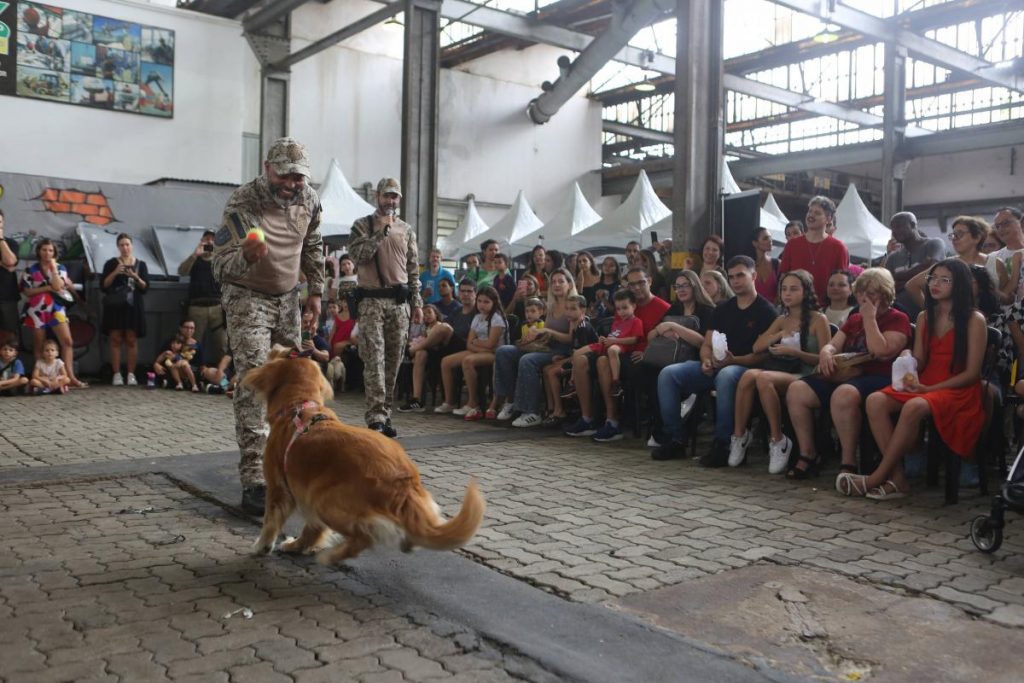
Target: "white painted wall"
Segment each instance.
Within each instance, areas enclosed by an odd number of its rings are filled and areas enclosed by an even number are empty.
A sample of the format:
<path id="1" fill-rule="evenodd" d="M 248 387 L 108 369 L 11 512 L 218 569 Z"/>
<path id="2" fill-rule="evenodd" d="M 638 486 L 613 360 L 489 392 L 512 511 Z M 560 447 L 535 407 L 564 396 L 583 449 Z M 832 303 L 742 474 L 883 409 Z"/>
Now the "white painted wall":
<path id="1" fill-rule="evenodd" d="M 600 198 L 601 107 L 581 94 L 570 101 L 548 125 L 536 126 L 526 116 L 526 104 L 540 93 L 539 82 L 557 77 L 556 57 L 564 52 L 539 45 L 520 51 L 507 51 L 478 60 L 457 69 L 442 70 L 440 87 L 439 144 L 439 196 L 463 200 L 471 192 L 480 201 L 510 205 L 521 188 L 541 220 L 548 219 L 557 211 L 572 182 L 577 180 L 590 201 Z M 349 181 L 355 186 L 400 173 L 401 95 L 403 29 L 381 24 L 294 66 L 292 70 L 290 132 L 309 144 L 315 180 L 323 176 L 332 157 L 338 158 Z M 361 0 L 342 3 L 307 3 L 293 14 L 293 50 L 380 7 L 378 3 Z M 491 224 L 501 217 L 502 211 L 482 208 L 482 216 Z"/>
<path id="2" fill-rule="evenodd" d="M 972 201 L 1012 197 L 1024 198 L 1024 145 L 1016 147 L 1016 173 L 1011 174 L 1011 148 L 999 148 L 928 157 L 911 161 L 904 183 L 904 203 L 908 205 L 933 204 L 960 201 Z"/>
<path id="3" fill-rule="evenodd" d="M 241 165 L 242 134 L 259 130 L 259 69 L 238 23 L 135 0 L 62 0 L 65 7 L 176 30 L 175 118 L 167 120 L 20 98 L 0 98 L 0 127 L 19 132 L 5 140 L 0 169 L 12 172 L 141 184 L 165 176 L 237 183 L 243 180 Z M 600 200 L 601 107 L 579 94 L 548 124 L 536 127 L 524 113 L 528 102 L 540 93 L 539 82 L 557 76 L 556 57 L 565 52 L 538 45 L 521 51 L 506 51 L 442 73 L 439 133 L 439 196 L 461 200 L 473 193 L 479 201 L 509 205 L 521 188 L 543 221 L 556 212 L 573 181 L 578 181 L 590 201 Z M 295 66 L 291 76 L 290 133 L 309 145 L 315 182 L 322 180 L 332 156 L 338 159 L 353 186 L 400 173 L 401 95 L 403 28 L 381 24 Z M 307 4 L 293 14 L 293 51 L 379 7 L 367 0 Z M 504 213 L 500 210 L 484 208 L 485 219 L 493 223 Z"/>
<path id="4" fill-rule="evenodd" d="M 243 77 L 245 69 L 255 62 L 236 22 L 131 0 L 60 0 L 59 5 L 67 8 L 176 30 L 174 89 L 175 113 L 172 120 L 17 97 L 0 97 L 0 130 L 6 131 L 0 165 L 5 171 L 62 177 L 141 184 L 164 176 L 238 183 L 241 173 L 241 147 L 243 123 L 258 118 L 258 90 L 254 93 Z"/>

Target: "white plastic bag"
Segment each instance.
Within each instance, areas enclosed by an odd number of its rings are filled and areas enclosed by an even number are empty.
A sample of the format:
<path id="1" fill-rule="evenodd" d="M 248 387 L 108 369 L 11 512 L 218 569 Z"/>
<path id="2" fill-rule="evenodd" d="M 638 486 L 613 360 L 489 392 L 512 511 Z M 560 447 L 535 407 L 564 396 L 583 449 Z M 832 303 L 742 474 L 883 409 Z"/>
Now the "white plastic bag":
<path id="1" fill-rule="evenodd" d="M 712 336 L 712 346 L 714 359 L 718 361 L 723 361 L 726 357 L 728 350 L 727 334 L 717 331 L 713 331 Z"/>
<path id="2" fill-rule="evenodd" d="M 777 344 L 780 346 L 792 348 L 798 350 L 800 349 L 800 331 L 797 329 L 789 335 L 782 337 Z"/>
<path id="3" fill-rule="evenodd" d="M 892 386 L 895 391 L 905 391 L 907 382 L 918 382 L 917 362 L 909 350 L 905 350 L 900 356 L 895 359 L 892 365 Z"/>

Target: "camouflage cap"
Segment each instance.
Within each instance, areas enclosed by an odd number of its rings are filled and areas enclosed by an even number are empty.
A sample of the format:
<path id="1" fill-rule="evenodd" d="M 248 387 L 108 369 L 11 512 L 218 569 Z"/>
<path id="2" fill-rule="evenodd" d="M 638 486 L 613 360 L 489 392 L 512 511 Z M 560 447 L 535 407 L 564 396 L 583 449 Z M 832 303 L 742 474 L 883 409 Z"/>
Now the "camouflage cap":
<path id="1" fill-rule="evenodd" d="M 394 193 L 400 196 L 402 196 L 401 186 L 398 180 L 394 178 L 386 177 L 381 179 L 377 186 L 377 193 L 380 194 Z"/>
<path id="2" fill-rule="evenodd" d="M 267 161 L 278 175 L 285 175 L 296 173 L 310 177 L 309 157 L 305 146 L 291 137 L 283 137 L 274 141 L 267 154 Z"/>

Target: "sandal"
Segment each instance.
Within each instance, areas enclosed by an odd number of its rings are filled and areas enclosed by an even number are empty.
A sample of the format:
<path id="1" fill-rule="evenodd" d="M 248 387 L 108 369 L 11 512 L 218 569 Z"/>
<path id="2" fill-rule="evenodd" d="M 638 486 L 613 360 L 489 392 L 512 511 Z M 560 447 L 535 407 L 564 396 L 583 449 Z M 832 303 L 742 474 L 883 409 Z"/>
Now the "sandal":
<path id="1" fill-rule="evenodd" d="M 543 427 L 556 427 L 561 425 L 566 420 L 567 416 L 565 415 L 548 415 L 541 423 Z"/>
<path id="2" fill-rule="evenodd" d="M 488 409 L 484 414 L 484 419 L 489 420 L 497 420 L 497 412 L 492 409 Z"/>
<path id="3" fill-rule="evenodd" d="M 483 413 L 477 408 L 471 408 L 464 414 L 463 419 L 466 421 L 477 421 L 483 419 Z"/>
<path id="4" fill-rule="evenodd" d="M 887 480 L 877 487 L 872 488 L 865 494 L 867 498 L 875 500 L 892 500 L 906 497 L 907 493 L 899 489 L 897 485 L 891 480 Z"/>
<path id="5" fill-rule="evenodd" d="M 843 472 L 838 475 L 835 482 L 835 487 L 838 492 L 846 496 L 865 496 L 868 492 L 866 483 L 867 477 L 863 475 L 859 475 Z"/>
<path id="6" fill-rule="evenodd" d="M 820 455 L 816 455 L 813 459 L 802 455 L 797 457 L 797 465 L 804 463 L 805 467 L 801 468 L 795 465 L 786 474 L 787 479 L 794 480 L 803 480 L 813 476 L 817 476 L 820 463 Z"/>

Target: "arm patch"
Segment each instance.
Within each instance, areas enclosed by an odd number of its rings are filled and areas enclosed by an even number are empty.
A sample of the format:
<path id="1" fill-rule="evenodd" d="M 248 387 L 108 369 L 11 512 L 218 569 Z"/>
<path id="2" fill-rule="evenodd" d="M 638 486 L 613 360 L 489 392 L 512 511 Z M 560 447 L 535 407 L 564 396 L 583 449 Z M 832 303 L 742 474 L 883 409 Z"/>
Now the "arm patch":
<path id="1" fill-rule="evenodd" d="M 232 235 L 230 229 L 226 226 L 219 228 L 214 239 L 215 246 L 222 247 L 228 244 L 232 241 Z"/>

